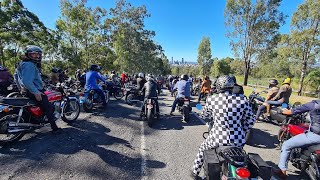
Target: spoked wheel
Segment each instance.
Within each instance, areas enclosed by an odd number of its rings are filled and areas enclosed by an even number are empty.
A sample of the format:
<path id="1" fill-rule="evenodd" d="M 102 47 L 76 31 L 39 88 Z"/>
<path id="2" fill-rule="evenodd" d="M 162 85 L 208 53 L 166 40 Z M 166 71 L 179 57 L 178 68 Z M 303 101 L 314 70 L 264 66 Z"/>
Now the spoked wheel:
<path id="1" fill-rule="evenodd" d="M 91 112 L 93 108 L 93 97 L 89 97 L 87 98 L 86 98 L 85 102 L 83 104 L 83 109 L 87 112 Z"/>
<path id="2" fill-rule="evenodd" d="M 153 113 L 153 109 L 147 109 L 147 113 L 146 118 L 147 116 L 148 126 L 151 127 L 152 127 L 153 123 L 154 114 Z"/>
<path id="3" fill-rule="evenodd" d="M 122 90 L 119 90 L 114 93 L 114 98 L 118 100 L 123 99 L 121 98 L 125 95 L 124 94 Z"/>
<path id="4" fill-rule="evenodd" d="M 80 113 L 80 105 L 78 101 L 74 100 L 70 101 L 69 100 L 69 105 L 65 105 L 64 108 L 64 112 L 62 116 L 62 120 L 67 123 L 71 123 L 75 121 L 78 117 Z"/>
<path id="5" fill-rule="evenodd" d="M 14 114 L 10 114 L 12 115 L 7 115 L 1 118 L 0 121 L 0 146 L 3 146 L 18 141 L 24 136 L 25 132 L 23 129 L 15 128 L 9 128 L 9 124 L 10 122 L 13 123 L 17 122 L 18 115 Z M 21 116 L 20 122 L 24 122 L 24 120 Z"/>

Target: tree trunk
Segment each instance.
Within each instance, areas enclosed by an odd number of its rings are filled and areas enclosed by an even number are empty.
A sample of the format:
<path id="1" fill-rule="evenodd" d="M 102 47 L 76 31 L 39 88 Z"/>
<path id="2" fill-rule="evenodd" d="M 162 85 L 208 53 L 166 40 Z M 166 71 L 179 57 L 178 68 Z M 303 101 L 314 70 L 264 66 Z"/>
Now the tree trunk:
<path id="1" fill-rule="evenodd" d="M 302 94 L 303 84 L 306 73 L 307 66 L 307 62 L 304 62 L 302 65 L 300 79 L 299 83 L 298 96 L 301 96 Z"/>
<path id="2" fill-rule="evenodd" d="M 0 53 L 1 65 L 4 66 L 5 66 L 4 57 L 3 49 L 4 49 L 1 45 L 0 48 Z"/>
<path id="3" fill-rule="evenodd" d="M 248 78 L 250 69 L 249 62 L 245 62 L 245 66 L 244 79 L 244 84 L 242 85 L 247 86 L 248 82 Z"/>

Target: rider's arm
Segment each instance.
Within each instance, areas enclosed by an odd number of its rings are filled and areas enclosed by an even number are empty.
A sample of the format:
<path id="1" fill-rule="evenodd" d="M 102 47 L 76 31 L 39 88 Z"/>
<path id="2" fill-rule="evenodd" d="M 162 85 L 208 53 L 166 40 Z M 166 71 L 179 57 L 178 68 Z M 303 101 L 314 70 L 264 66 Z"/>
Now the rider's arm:
<path id="1" fill-rule="evenodd" d="M 278 92 L 275 97 L 272 98 L 272 100 L 276 100 L 280 98 L 281 94 L 287 90 L 285 86 L 281 86 Z"/>
<path id="2" fill-rule="evenodd" d="M 255 119 L 253 115 L 252 109 L 247 101 L 245 104 L 244 112 L 244 116 L 242 117 L 243 123 L 243 128 L 246 132 L 254 125 L 255 121 Z"/>
<path id="3" fill-rule="evenodd" d="M 35 80 L 36 68 L 34 64 L 30 62 L 31 63 L 23 63 L 21 66 L 21 80 L 23 84 L 28 91 L 33 94 L 37 94 L 41 92 L 36 88 L 36 87 L 33 82 L 34 78 Z"/>
<path id="4" fill-rule="evenodd" d="M 105 84 L 106 82 L 105 78 L 104 78 L 98 73 L 96 73 L 96 78 L 104 82 Z"/>
<path id="5" fill-rule="evenodd" d="M 314 109 L 315 103 L 316 102 L 312 101 L 311 102 L 304 104 L 296 108 L 294 108 L 290 110 L 284 110 L 282 113 L 286 115 L 299 114 L 310 111 Z"/>

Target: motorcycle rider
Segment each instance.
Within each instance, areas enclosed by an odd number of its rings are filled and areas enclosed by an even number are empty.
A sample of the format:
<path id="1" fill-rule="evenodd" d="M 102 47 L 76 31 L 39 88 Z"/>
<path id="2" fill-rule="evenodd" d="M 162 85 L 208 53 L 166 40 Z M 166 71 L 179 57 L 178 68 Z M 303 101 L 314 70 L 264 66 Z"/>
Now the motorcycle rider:
<path id="1" fill-rule="evenodd" d="M 118 76 L 117 76 L 115 71 L 111 71 L 110 79 L 111 79 L 113 84 L 118 84 L 119 83 L 118 80 Z"/>
<path id="2" fill-rule="evenodd" d="M 280 168 L 273 171 L 282 178 L 286 178 L 286 172 L 288 165 L 288 160 L 290 153 L 292 149 L 309 145 L 314 144 L 320 144 L 320 100 L 318 99 L 319 100 L 314 100 L 296 108 L 292 108 L 291 110 L 285 110 L 281 113 L 287 115 L 293 115 L 300 114 L 305 112 L 309 112 L 310 116 L 310 123 L 309 130 L 304 133 L 295 136 L 284 142 L 282 146 L 281 151 L 278 167 Z"/>
<path id="3" fill-rule="evenodd" d="M 56 85 L 59 81 L 59 75 L 58 68 L 54 68 L 51 70 L 50 77 L 50 83 L 54 85 Z"/>
<path id="4" fill-rule="evenodd" d="M 147 82 L 144 77 L 145 77 L 143 73 L 139 73 L 138 75 L 137 82 L 137 90 L 141 91 L 142 87 L 143 88 L 145 83 Z"/>
<path id="5" fill-rule="evenodd" d="M 199 174 L 203 165 L 203 155 L 205 150 L 213 149 L 222 146 L 230 146 L 243 147 L 245 143 L 245 137 L 246 133 L 254 124 L 255 120 L 252 115 L 252 111 L 248 101 L 246 97 L 242 94 L 232 94 L 232 89 L 235 83 L 233 79 L 226 75 L 223 75 L 218 78 L 216 82 L 216 86 L 218 94 L 215 96 L 210 96 L 207 100 L 203 110 L 203 114 L 209 112 L 213 119 L 213 126 L 209 133 L 209 135 L 205 141 L 201 144 L 193 166 L 191 177 L 195 179 L 200 179 Z"/>
<path id="6" fill-rule="evenodd" d="M 267 92 L 267 97 L 266 95 L 265 101 L 258 109 L 256 114 L 256 118 L 257 120 L 262 113 L 267 107 L 267 112 L 269 112 L 270 106 L 267 102 L 273 98 L 275 97 L 275 96 L 278 92 L 279 91 L 278 82 L 276 79 L 270 79 L 269 82 L 269 88 Z M 270 117 L 270 115 L 271 114 L 267 113 L 267 116 Z"/>
<path id="7" fill-rule="evenodd" d="M 236 81 L 236 77 L 232 75 L 232 76 L 229 77 L 232 78 L 235 83 L 233 88 L 232 91 L 233 94 L 244 94 L 244 91 L 242 86 L 238 85 Z"/>
<path id="8" fill-rule="evenodd" d="M 0 66 L 0 86 L 2 90 L 2 91 L 6 92 L 7 91 L 7 87 L 11 85 L 13 80 L 13 76 L 11 74 L 4 66 Z"/>
<path id="9" fill-rule="evenodd" d="M 292 93 L 292 89 L 290 85 L 291 83 L 291 78 L 287 78 L 283 81 L 282 85 L 279 90 L 277 94 L 270 100 L 266 102 L 265 101 L 265 106 L 266 104 L 268 108 L 266 113 L 270 115 L 270 105 L 279 106 L 283 104 L 283 103 L 287 104 L 289 103 L 289 99 Z"/>
<path id="10" fill-rule="evenodd" d="M 188 75 L 184 74 L 182 75 L 181 76 L 181 80 L 176 83 L 173 89 L 173 91 L 177 90 L 177 95 L 172 105 L 171 112 L 170 110 L 170 115 L 173 115 L 173 113 L 180 98 L 184 97 L 190 99 L 190 83 L 188 81 Z"/>
<path id="11" fill-rule="evenodd" d="M 48 97 L 44 93 L 44 84 L 41 77 L 40 73 L 42 54 L 42 50 L 39 46 L 29 45 L 25 49 L 25 58 L 18 65 L 16 71 L 15 77 L 16 82 L 22 93 L 31 99 L 36 100 L 43 111 L 47 117 L 47 118 L 51 125 L 53 132 L 57 132 L 61 128 L 58 128 L 55 122 L 54 112 L 54 108 L 52 104 L 48 101 Z"/>
<path id="12" fill-rule="evenodd" d="M 75 79 L 78 81 L 82 80 L 81 79 L 81 73 L 82 75 L 81 70 L 82 69 L 77 69 L 75 76 Z"/>
<path id="13" fill-rule="evenodd" d="M 200 91 L 198 98 L 198 102 L 199 104 L 200 100 L 205 94 L 210 93 L 211 89 L 211 82 L 209 78 L 209 76 L 205 76 L 205 80 L 203 82 L 201 86 Z"/>
<path id="14" fill-rule="evenodd" d="M 99 72 L 101 69 L 101 67 L 95 64 L 94 64 L 90 66 L 90 71 L 86 73 L 86 80 L 85 89 L 89 91 L 92 90 L 94 90 L 100 97 L 103 103 L 103 108 L 105 108 L 107 104 L 106 101 L 105 95 L 103 91 L 100 88 L 97 83 L 97 80 L 100 80 L 106 83 L 106 81 L 99 73 Z"/>
<path id="15" fill-rule="evenodd" d="M 141 116 L 143 116 L 144 112 L 144 106 L 148 98 L 156 98 L 154 100 L 156 104 L 156 113 L 158 117 L 160 116 L 159 112 L 159 108 L 157 92 L 157 84 L 154 79 L 153 75 L 148 75 L 147 77 L 147 81 L 144 85 L 141 91 L 145 93 L 144 94 L 145 99 L 142 106 L 141 111 Z"/>

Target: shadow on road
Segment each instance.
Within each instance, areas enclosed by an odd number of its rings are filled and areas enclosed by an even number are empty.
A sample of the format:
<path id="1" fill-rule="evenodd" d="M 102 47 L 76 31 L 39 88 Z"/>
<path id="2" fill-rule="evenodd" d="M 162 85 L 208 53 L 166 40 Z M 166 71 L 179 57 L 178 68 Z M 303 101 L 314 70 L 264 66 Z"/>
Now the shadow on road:
<path id="1" fill-rule="evenodd" d="M 290 169 L 286 172 L 288 173 L 288 177 L 287 180 L 308 180 L 309 178 L 305 175 L 299 175 L 300 171 L 298 171 L 290 170 Z M 272 167 L 273 170 L 274 168 L 277 169 L 278 167 L 278 165 L 273 162 L 269 161 L 266 161 L 266 163 Z M 273 177 L 280 180 L 281 179 L 272 173 Z M 293 173 L 295 174 L 292 174 Z"/>
<path id="2" fill-rule="evenodd" d="M 250 141 L 249 146 L 258 147 L 258 148 L 273 149 L 277 147 L 278 143 L 277 136 L 275 135 L 273 135 L 260 129 L 252 128 L 250 139 L 251 143 Z"/>
<path id="3" fill-rule="evenodd" d="M 50 168 L 62 165 L 51 163 L 50 159 L 54 160 L 56 155 L 60 154 L 67 155 L 72 155 L 86 151 L 92 152 L 99 156 L 99 158 L 109 165 L 120 169 L 127 174 L 136 178 L 141 177 L 141 173 L 140 169 L 141 165 L 141 158 L 133 158 L 112 150 L 108 149 L 108 146 L 115 144 L 119 144 L 125 146 L 124 148 L 134 149 L 128 141 L 106 134 L 111 130 L 95 122 L 89 122 L 85 120 L 79 120 L 71 124 L 70 128 L 64 128 L 62 133 L 53 135 L 49 132 L 43 133 L 39 133 L 35 136 L 25 140 L 20 141 L 15 144 L 10 146 L 2 147 L 0 150 L 1 154 L 11 155 L 1 158 L 0 159 L 0 164 L 4 165 L 7 163 L 15 163 L 15 161 L 21 161 L 24 159 L 32 160 L 28 166 L 35 168 Z M 151 164 L 151 168 L 161 168 L 165 167 L 165 163 L 152 160 L 147 160 L 147 164 Z M 87 168 L 88 173 L 92 172 L 91 166 L 86 166 L 86 162 L 80 161 L 82 167 L 83 166 Z M 111 173 L 106 171 L 100 171 L 96 173 L 107 177 Z M 106 166 L 102 164 L 101 167 Z M 14 162 L 11 162 L 13 158 Z"/>

